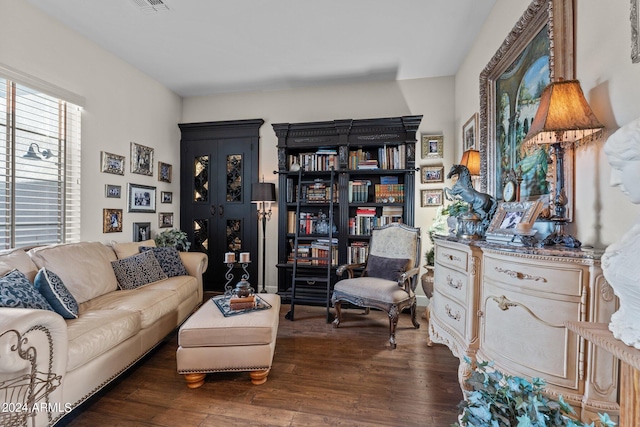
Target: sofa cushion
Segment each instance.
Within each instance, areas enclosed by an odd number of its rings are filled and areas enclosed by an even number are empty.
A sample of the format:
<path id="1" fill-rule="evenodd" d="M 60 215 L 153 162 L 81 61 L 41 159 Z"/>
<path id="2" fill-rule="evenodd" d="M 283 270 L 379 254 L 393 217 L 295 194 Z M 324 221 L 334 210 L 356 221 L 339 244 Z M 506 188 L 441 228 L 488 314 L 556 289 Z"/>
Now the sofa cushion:
<path id="1" fill-rule="evenodd" d="M 118 289 L 118 284 L 110 262 L 116 260 L 115 252 L 109 247 L 99 242 L 83 242 L 81 243 L 53 245 L 31 249 L 28 253 L 38 268 L 44 267 L 54 271 L 60 278 L 79 304 L 96 297 Z"/>
<path id="2" fill-rule="evenodd" d="M 0 250 L 0 275 L 4 275 L 14 269 L 17 269 L 25 274 L 25 275 L 30 282 L 33 282 L 38 271 L 38 267 L 33 262 L 25 250 L 21 249 Z"/>
<path id="3" fill-rule="evenodd" d="M 131 337 L 140 331 L 141 321 L 139 313 L 125 310 L 83 310 L 81 305 L 80 315 L 77 319 L 67 320 L 68 343 L 68 350 L 67 371 L 71 371 L 97 357 Z"/>
<path id="4" fill-rule="evenodd" d="M 140 246 L 151 247 L 155 247 L 155 241 L 152 239 L 139 242 L 127 242 L 121 243 L 113 241 L 112 240 L 111 245 L 118 259 L 122 259 L 136 254 L 140 252 L 139 248 Z"/>
<path id="5" fill-rule="evenodd" d="M 26 277 L 23 273 L 15 269 L 0 278 L 0 307 L 41 309 L 54 311 L 50 305 L 46 300 Z"/>
<path id="6" fill-rule="evenodd" d="M 152 247 L 140 246 L 140 252 L 150 251 L 154 254 L 165 274 L 169 277 L 188 275 L 188 273 L 180 257 L 178 250 L 174 247 Z"/>
<path id="7" fill-rule="evenodd" d="M 353 296 L 359 297 L 363 299 L 371 299 L 392 304 L 404 301 L 414 295 L 412 291 L 408 294 L 403 288 L 398 286 L 397 282 L 395 281 L 372 277 L 368 278 L 356 278 L 340 280 L 336 284 L 334 288 L 334 292 L 343 292 Z"/>
<path id="8" fill-rule="evenodd" d="M 178 294 L 174 291 L 161 289 L 151 289 L 147 287 L 131 290 L 123 290 L 106 294 L 85 303 L 80 308 L 81 317 L 84 311 L 120 309 L 138 313 L 141 321 L 141 328 L 147 328 L 153 325 L 157 321 L 168 313 L 175 312 L 181 301 Z"/>
<path id="9" fill-rule="evenodd" d="M 113 261 L 111 264 L 117 279 L 120 289 L 125 290 L 135 289 L 160 280 L 167 279 L 167 275 L 163 271 L 153 252 L 147 251 L 126 258 Z"/>
<path id="10" fill-rule="evenodd" d="M 60 278 L 54 273 L 42 267 L 36 276 L 34 283 L 36 288 L 44 297 L 54 310 L 56 312 L 66 319 L 78 318 L 78 303 L 68 290 Z"/>
<path id="11" fill-rule="evenodd" d="M 181 303 L 191 298 L 193 295 L 198 293 L 198 283 L 197 279 L 191 276 L 175 276 L 167 279 L 163 280 L 147 285 L 144 289 L 151 289 L 170 290 L 176 293 L 179 297 Z"/>

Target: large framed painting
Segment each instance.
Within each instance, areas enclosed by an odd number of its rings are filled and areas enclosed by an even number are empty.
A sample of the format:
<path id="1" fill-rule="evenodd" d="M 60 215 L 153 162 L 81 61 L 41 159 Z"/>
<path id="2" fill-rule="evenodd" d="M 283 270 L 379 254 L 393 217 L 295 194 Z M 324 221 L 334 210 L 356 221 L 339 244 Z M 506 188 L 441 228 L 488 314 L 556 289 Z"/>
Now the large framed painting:
<path id="1" fill-rule="evenodd" d="M 482 166 L 480 180 L 482 190 L 500 200 L 505 177 L 510 173 L 517 173 L 522 179 L 520 191 L 521 200 L 553 200 L 553 178 L 555 174 L 548 145 L 522 144 L 535 115 L 543 89 L 551 82 L 559 78 L 574 79 L 573 42 L 573 0 L 534 0 L 529 6 L 480 75 L 480 131 L 479 146 Z M 572 219 L 573 209 L 573 151 L 568 148 L 565 152 L 565 174 L 567 198 L 567 218 Z"/>

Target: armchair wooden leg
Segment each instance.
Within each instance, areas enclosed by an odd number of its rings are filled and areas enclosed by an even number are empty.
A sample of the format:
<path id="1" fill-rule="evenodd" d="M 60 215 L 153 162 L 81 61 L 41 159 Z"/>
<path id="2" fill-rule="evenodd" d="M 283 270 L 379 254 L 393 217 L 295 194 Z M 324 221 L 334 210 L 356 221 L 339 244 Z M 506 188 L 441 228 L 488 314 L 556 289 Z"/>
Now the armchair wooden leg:
<path id="1" fill-rule="evenodd" d="M 396 340 L 395 333 L 398 320 L 399 316 L 399 312 L 397 307 L 393 306 L 388 314 L 390 323 L 390 335 L 389 340 L 391 349 L 396 349 Z"/>
<path id="2" fill-rule="evenodd" d="M 334 304 L 335 312 L 336 312 L 334 321 L 332 323 L 334 328 L 338 327 L 341 321 L 342 316 L 341 309 L 341 301 L 335 301 Z"/>
<path id="3" fill-rule="evenodd" d="M 417 321 L 416 314 L 417 303 L 414 299 L 413 305 L 412 303 L 410 310 L 411 310 L 411 318 L 413 326 L 417 329 L 420 327 L 420 323 Z"/>

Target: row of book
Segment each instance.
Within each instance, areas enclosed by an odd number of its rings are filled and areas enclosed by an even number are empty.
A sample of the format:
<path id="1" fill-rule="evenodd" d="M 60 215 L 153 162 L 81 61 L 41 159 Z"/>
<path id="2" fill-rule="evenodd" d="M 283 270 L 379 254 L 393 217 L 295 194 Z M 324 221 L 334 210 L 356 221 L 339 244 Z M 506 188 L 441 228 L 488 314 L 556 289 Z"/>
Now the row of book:
<path id="1" fill-rule="evenodd" d="M 323 182 L 321 183 L 316 183 L 304 185 L 301 188 L 301 194 L 300 196 L 303 202 L 310 203 L 328 203 L 331 199 L 331 187 Z M 297 185 L 293 178 L 287 178 L 286 183 L 286 203 L 292 203 L 297 202 L 298 183 Z M 338 186 L 335 182 L 333 189 L 333 201 L 338 202 Z"/>
<path id="2" fill-rule="evenodd" d="M 299 244 L 297 252 L 295 252 L 295 248 L 291 240 L 292 249 L 288 256 L 288 263 L 294 263 L 294 256 L 297 260 L 298 264 L 319 266 L 328 265 L 330 260 L 332 266 L 338 266 L 338 256 L 337 239 L 333 238 L 331 241 L 328 239 L 318 239 L 310 243 Z"/>
<path id="3" fill-rule="evenodd" d="M 375 200 L 376 203 L 404 203 L 404 184 L 376 184 L 374 188 Z"/>
<path id="4" fill-rule="evenodd" d="M 322 212 L 316 213 L 304 212 L 300 212 L 300 218 L 298 222 L 298 226 L 299 234 L 305 235 L 320 234 L 329 234 L 329 228 L 331 225 L 332 233 L 337 233 L 337 228 L 334 224 L 330 225 L 328 216 Z M 296 211 L 287 211 L 287 233 L 294 234 L 296 231 Z"/>
<path id="5" fill-rule="evenodd" d="M 292 165 L 296 164 L 306 171 L 328 171 L 332 169 L 338 169 L 338 158 L 336 150 L 330 149 L 320 149 L 315 152 L 301 153 L 288 156 L 288 166 L 291 171 Z"/>
<path id="6" fill-rule="evenodd" d="M 357 203 L 364 202 L 368 202 L 369 192 L 369 188 L 372 182 L 368 180 L 357 180 L 355 181 L 349 181 L 348 186 L 348 199 L 349 203 L 355 202 Z"/>
<path id="7" fill-rule="evenodd" d="M 384 206 L 382 209 L 382 214 L 378 216 L 375 207 L 357 207 L 355 217 L 349 217 L 349 235 L 370 235 L 374 228 L 397 222 L 402 222 L 402 217 L 403 211 L 401 206 Z"/>
<path id="8" fill-rule="evenodd" d="M 364 263 L 366 262 L 369 250 L 369 246 L 368 242 L 352 242 L 347 249 L 347 264 Z"/>
<path id="9" fill-rule="evenodd" d="M 372 151 L 359 149 L 350 151 L 348 159 L 348 168 L 353 170 L 382 169 L 404 169 L 406 164 L 406 148 L 404 144 L 391 146 L 384 146 L 377 149 L 377 158 L 374 158 Z"/>

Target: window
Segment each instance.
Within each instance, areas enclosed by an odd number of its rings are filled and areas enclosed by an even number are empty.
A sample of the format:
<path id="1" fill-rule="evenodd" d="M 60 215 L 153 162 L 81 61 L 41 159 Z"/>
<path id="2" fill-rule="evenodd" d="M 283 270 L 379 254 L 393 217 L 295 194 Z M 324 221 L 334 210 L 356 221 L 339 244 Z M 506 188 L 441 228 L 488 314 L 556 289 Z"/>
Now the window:
<path id="1" fill-rule="evenodd" d="M 76 242 L 80 240 L 80 107 L 10 80 L 0 78 L 0 248 L 11 248 L 55 243 Z"/>

